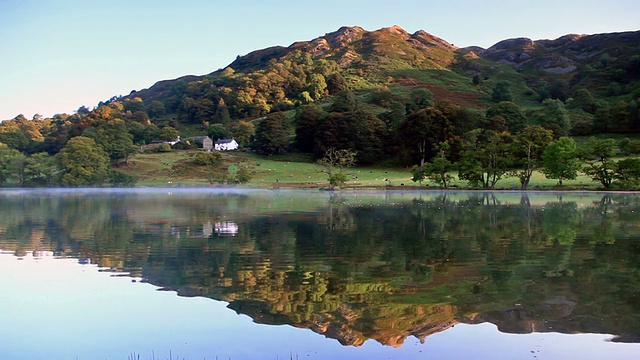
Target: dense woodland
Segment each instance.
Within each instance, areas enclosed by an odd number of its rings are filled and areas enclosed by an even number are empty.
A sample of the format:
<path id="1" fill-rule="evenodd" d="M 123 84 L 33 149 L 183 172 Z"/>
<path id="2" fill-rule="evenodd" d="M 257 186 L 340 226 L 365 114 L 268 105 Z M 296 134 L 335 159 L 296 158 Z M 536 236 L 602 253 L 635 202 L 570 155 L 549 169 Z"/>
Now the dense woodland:
<path id="1" fill-rule="evenodd" d="M 551 41 L 506 40 L 489 49 L 459 49 L 423 32 L 411 35 L 395 27 L 369 32 L 359 28 L 344 28 L 309 42 L 256 51 L 211 74 L 159 82 L 151 88 L 112 98 L 91 109 L 83 106 L 72 114 L 58 114 L 49 119 L 35 114 L 31 120 L 21 115 L 0 123 L 0 184 L 15 186 L 90 186 L 108 183 L 118 186 L 134 185 L 135 179 L 121 167 L 140 151 L 184 151 L 198 148 L 190 138 L 207 134 L 214 140 L 235 137 L 242 149 L 269 156 L 290 152 L 308 153 L 321 160 L 331 150 L 343 150 L 355 157 L 355 165 L 395 164 L 410 169 L 415 182 L 428 180 L 447 188 L 454 174 L 474 188 L 492 188 L 505 176 L 517 176 L 525 190 L 534 171 L 540 171 L 559 184 L 584 172 L 606 189 L 637 189 L 640 185 L 640 140 L 640 84 L 640 32 L 579 37 L 570 36 Z M 579 147 L 573 137 L 613 133 L 624 134 L 620 141 L 594 136 Z M 213 165 L 221 156 L 213 155 L 195 160 L 194 166 Z M 174 145 L 149 146 L 154 140 L 173 141 L 179 137 L 184 140 Z M 212 166 L 210 171 L 226 171 Z"/>

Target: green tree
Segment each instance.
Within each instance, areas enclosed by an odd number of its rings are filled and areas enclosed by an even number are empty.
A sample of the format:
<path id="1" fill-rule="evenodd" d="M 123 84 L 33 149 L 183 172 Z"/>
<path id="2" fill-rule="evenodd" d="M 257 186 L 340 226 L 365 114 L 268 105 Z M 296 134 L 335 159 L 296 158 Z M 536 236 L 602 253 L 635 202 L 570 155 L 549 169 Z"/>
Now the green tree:
<path id="1" fill-rule="evenodd" d="M 147 110 L 149 117 L 153 118 L 157 118 L 163 116 L 166 112 L 165 106 L 163 102 L 156 100 L 152 100 L 154 101 L 151 101 Z"/>
<path id="2" fill-rule="evenodd" d="M 509 88 L 511 84 L 507 81 L 500 81 L 495 84 L 493 89 L 491 98 L 493 102 L 498 103 L 504 101 L 512 101 L 513 97 Z"/>
<path id="3" fill-rule="evenodd" d="M 109 173 L 109 181 L 113 187 L 131 187 L 135 186 L 136 182 L 135 176 L 122 171 L 114 170 L 116 169 L 111 169 Z"/>
<path id="4" fill-rule="evenodd" d="M 75 187 L 80 186 L 85 186 L 98 184 L 107 178 L 109 166 L 109 157 L 103 149 L 95 143 L 93 139 L 82 136 L 71 138 L 57 156 L 59 162 L 63 173 L 61 181 L 62 185 Z"/>
<path id="5" fill-rule="evenodd" d="M 25 173 L 26 183 L 30 185 L 41 185 L 52 186 L 55 174 L 59 171 L 52 156 L 45 152 L 42 152 L 31 155 L 27 160 L 26 158 Z"/>
<path id="6" fill-rule="evenodd" d="M 346 91 L 341 91 L 337 93 L 334 97 L 333 102 L 330 108 L 330 112 L 351 112 L 357 110 L 358 104 L 354 94 L 350 91 Z"/>
<path id="7" fill-rule="evenodd" d="M 558 180 L 558 185 L 562 186 L 563 180 L 571 180 L 576 179 L 581 166 L 580 161 L 578 158 L 577 145 L 573 139 L 566 137 L 560 137 L 557 141 L 553 142 L 546 147 L 542 156 L 544 166 L 542 170 L 546 178 Z"/>
<path id="8" fill-rule="evenodd" d="M 547 129 L 553 131 L 555 137 L 568 136 L 571 125 L 570 127 L 570 122 L 568 114 L 562 101 L 555 99 L 545 99 L 542 104 L 542 109 L 532 114 L 533 122 L 538 124 Z"/>
<path id="9" fill-rule="evenodd" d="M 434 105 L 433 98 L 433 93 L 425 88 L 421 88 L 412 91 L 407 102 L 406 109 L 407 114 L 415 113 L 421 110 Z"/>
<path id="10" fill-rule="evenodd" d="M 238 142 L 239 146 L 244 148 L 249 145 L 252 137 L 254 135 L 255 127 L 252 122 L 243 121 L 239 121 L 235 128 L 233 129 L 233 133 L 234 139 Z"/>
<path id="11" fill-rule="evenodd" d="M 616 165 L 616 170 L 614 176 L 616 183 L 621 189 L 632 190 L 637 190 L 640 186 L 640 158 L 634 157 L 623 159 L 618 161 Z"/>
<path id="12" fill-rule="evenodd" d="M 506 133 L 498 133 L 492 130 L 477 129 L 472 131 L 467 134 L 464 144 L 464 149 L 458 164 L 459 172 L 459 178 L 462 180 L 467 180 L 471 186 L 476 187 L 480 186 L 486 189 L 494 188 L 496 183 L 508 172 L 513 162 L 513 157 L 511 151 L 511 144 L 513 140 L 510 134 Z"/>
<path id="13" fill-rule="evenodd" d="M 317 162 L 325 168 L 328 175 L 328 179 L 331 190 L 337 186 L 341 186 L 346 182 L 347 178 L 345 172 L 346 169 L 355 165 L 356 157 L 356 153 L 348 149 L 340 149 L 330 148 L 325 151 L 324 156 Z"/>
<path id="14" fill-rule="evenodd" d="M 112 161 L 117 162 L 122 159 L 124 159 L 126 163 L 130 155 L 136 152 L 137 148 L 133 143 L 133 136 L 129 133 L 126 125 L 124 121 L 119 119 L 113 119 L 99 124 L 97 128 L 88 128 L 83 135 L 91 138 L 106 151 Z"/>
<path id="15" fill-rule="evenodd" d="M 207 133 L 208 135 L 214 142 L 221 139 L 228 139 L 230 136 L 230 132 L 221 124 L 217 123 L 209 126 Z"/>
<path id="16" fill-rule="evenodd" d="M 409 159 L 411 163 L 419 163 L 422 168 L 425 162 L 436 154 L 435 146 L 440 143 L 447 141 L 451 138 L 453 129 L 449 121 L 440 110 L 433 107 L 428 107 L 415 113 L 410 114 L 400 126 L 398 130 L 398 136 L 402 141 L 402 145 L 404 156 Z"/>
<path id="17" fill-rule="evenodd" d="M 514 156 L 516 164 L 521 168 L 516 173 L 521 184 L 521 189 L 526 189 L 530 181 L 533 172 L 539 168 L 542 164 L 542 157 L 545 149 L 553 140 L 553 133 L 549 130 L 543 128 L 539 126 L 526 126 L 521 132 L 516 135 L 514 143 Z"/>
<path id="18" fill-rule="evenodd" d="M 169 141 L 175 141 L 177 140 L 179 136 L 179 131 L 174 128 L 170 126 L 166 126 L 159 130 L 158 137 L 160 140 Z"/>
<path id="19" fill-rule="evenodd" d="M 579 109 L 581 109 L 587 113 L 594 114 L 596 109 L 596 100 L 588 89 L 582 88 L 577 90 L 572 100 L 568 103 L 568 107 Z"/>
<path id="20" fill-rule="evenodd" d="M 582 154 L 583 158 L 587 164 L 585 172 L 588 175 L 595 181 L 600 182 L 605 189 L 609 189 L 614 179 L 617 167 L 613 158 L 615 154 L 615 139 L 606 139 L 602 140 L 592 137 L 587 141 Z"/>
<path id="21" fill-rule="evenodd" d="M 506 130 L 512 133 L 516 133 L 522 130 L 526 126 L 527 120 L 525 115 L 522 111 L 519 106 L 512 102 L 508 101 L 503 101 L 489 107 L 486 111 L 486 123 L 485 128 L 500 132 Z"/>
<path id="22" fill-rule="evenodd" d="M 430 162 L 425 164 L 424 169 L 425 178 L 428 178 L 442 187 L 448 190 L 450 182 L 454 177 L 449 173 L 455 169 L 454 165 L 446 157 L 450 148 L 447 142 L 444 142 L 439 145 L 439 154 Z"/>
<path id="23" fill-rule="evenodd" d="M 281 112 L 270 114 L 264 119 L 257 126 L 253 143 L 253 148 L 260 153 L 268 155 L 284 153 L 288 147 L 288 142 L 287 119 L 285 114 Z"/>
<path id="24" fill-rule="evenodd" d="M 314 135 L 316 128 L 321 117 L 325 115 L 324 109 L 314 104 L 299 107 L 294 118 L 296 137 L 296 148 L 303 152 L 312 152 L 315 140 Z"/>

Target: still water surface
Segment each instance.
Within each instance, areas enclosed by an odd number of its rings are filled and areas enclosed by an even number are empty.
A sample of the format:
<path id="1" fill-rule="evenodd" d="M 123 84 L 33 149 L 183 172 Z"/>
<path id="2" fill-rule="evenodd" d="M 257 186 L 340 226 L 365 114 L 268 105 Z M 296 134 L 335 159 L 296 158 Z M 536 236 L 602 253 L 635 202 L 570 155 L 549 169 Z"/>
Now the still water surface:
<path id="1" fill-rule="evenodd" d="M 73 191 L 7 190 L 0 192 L 0 359 L 127 359 L 139 355 L 141 359 L 571 359 L 640 359 L 640 194 L 569 193 L 391 192 L 325 192 L 152 189 L 148 190 L 79 190 Z"/>

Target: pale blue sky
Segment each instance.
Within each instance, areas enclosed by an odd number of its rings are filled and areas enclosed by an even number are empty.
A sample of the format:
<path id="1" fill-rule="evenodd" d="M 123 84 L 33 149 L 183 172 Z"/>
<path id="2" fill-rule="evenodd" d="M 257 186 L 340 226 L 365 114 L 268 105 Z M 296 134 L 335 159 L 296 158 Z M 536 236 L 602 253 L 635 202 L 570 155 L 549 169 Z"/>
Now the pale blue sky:
<path id="1" fill-rule="evenodd" d="M 254 50 L 276 45 L 287 46 L 296 41 L 309 40 L 333 31 L 344 25 L 357 25 L 369 30 L 398 25 L 411 32 L 422 29 L 461 47 L 473 45 L 488 47 L 501 40 L 514 37 L 528 37 L 534 39 L 551 39 L 570 33 L 592 34 L 596 33 L 640 30 L 640 6 L 636 0 L 567 0 L 509 1 L 499 0 L 477 1 L 375 0 L 273 1 L 135 0 L 94 1 L 90 0 L 0 0 L 0 119 L 10 119 L 21 113 L 30 118 L 36 113 L 48 116 L 63 112 L 70 113 L 82 105 L 92 107 L 114 95 L 127 95 L 130 91 L 149 87 L 157 81 L 189 74 L 202 75 L 226 66 L 238 56 Z"/>

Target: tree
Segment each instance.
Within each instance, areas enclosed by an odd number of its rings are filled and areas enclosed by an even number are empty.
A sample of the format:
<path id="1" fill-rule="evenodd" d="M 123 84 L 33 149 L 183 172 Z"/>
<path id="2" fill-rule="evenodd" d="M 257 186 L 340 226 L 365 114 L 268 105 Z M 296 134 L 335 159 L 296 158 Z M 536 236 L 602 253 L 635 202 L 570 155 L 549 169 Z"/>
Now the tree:
<path id="1" fill-rule="evenodd" d="M 0 186 L 11 180 L 15 180 L 21 186 L 24 182 L 24 171 L 26 156 L 17 150 L 9 148 L 6 144 L 0 142 Z"/>
<path id="2" fill-rule="evenodd" d="M 238 143 L 240 147 L 244 147 L 248 146 L 250 142 L 255 130 L 255 126 L 251 122 L 243 121 L 239 121 L 234 130 L 233 129 L 233 134 L 234 138 Z"/>
<path id="3" fill-rule="evenodd" d="M 32 185 L 41 185 L 52 186 L 54 175 L 59 171 L 52 156 L 45 152 L 41 152 L 32 155 L 26 159 L 25 172 L 26 183 Z"/>
<path id="4" fill-rule="evenodd" d="M 411 163 L 419 163 L 422 168 L 425 162 L 436 154 L 435 146 L 440 143 L 449 140 L 453 130 L 451 124 L 441 111 L 433 107 L 428 107 L 410 115 L 406 119 L 400 126 L 398 130 L 398 135 L 402 140 L 402 145 L 405 156 L 410 159 Z"/>
<path id="5" fill-rule="evenodd" d="M 108 176 L 109 162 L 109 158 L 105 151 L 90 138 L 82 136 L 78 136 L 69 140 L 65 146 L 57 156 L 59 162 L 63 173 L 61 183 L 66 186 L 84 186 L 93 185 L 102 182 Z"/>
<path id="6" fill-rule="evenodd" d="M 329 75 L 326 79 L 327 89 L 330 95 L 335 95 L 342 91 L 348 91 L 348 85 L 346 81 L 342 75 L 336 72 Z"/>
<path id="7" fill-rule="evenodd" d="M 296 148 L 303 152 L 312 152 L 314 144 L 314 135 L 319 119 L 325 114 L 322 108 L 314 104 L 299 107 L 294 118 L 296 137 Z"/>
<path id="8" fill-rule="evenodd" d="M 386 131 L 385 125 L 375 114 L 362 110 L 343 113 L 330 113 L 320 118 L 318 122 L 313 136 L 314 142 L 314 152 L 318 158 L 325 155 L 326 150 L 330 148 L 343 149 L 349 149 L 357 153 L 357 159 L 359 163 L 365 164 L 369 164 L 380 160 L 384 153 L 384 138 Z"/>
<path id="9" fill-rule="evenodd" d="M 357 101 L 354 95 L 351 91 L 345 90 L 346 91 L 341 91 L 337 93 L 334 97 L 333 102 L 330 108 L 330 112 L 348 112 L 355 111 L 358 106 Z"/>
<path id="10" fill-rule="evenodd" d="M 209 127 L 207 133 L 208 135 L 214 142 L 221 139 L 225 139 L 229 138 L 230 134 L 230 132 L 221 124 L 217 123 L 210 126 Z"/>
<path id="11" fill-rule="evenodd" d="M 136 180 L 134 176 L 125 172 L 116 170 L 111 168 L 109 175 L 109 181 L 113 187 L 132 187 L 136 185 Z"/>
<path id="12" fill-rule="evenodd" d="M 150 102 L 150 103 L 147 110 L 149 117 L 153 118 L 157 118 L 165 114 L 166 110 L 165 111 L 165 106 L 162 102 L 157 100 L 154 100 Z"/>
<path id="13" fill-rule="evenodd" d="M 600 140 L 594 137 L 590 137 L 586 144 L 582 155 L 587 165 L 585 173 L 590 176 L 593 180 L 601 183 L 605 189 L 609 189 L 615 176 L 616 168 L 616 164 L 612 157 L 615 155 L 615 139 L 608 139 Z"/>
<path id="14" fill-rule="evenodd" d="M 529 183 L 533 172 L 542 165 L 542 157 L 545 149 L 553 140 L 553 133 L 549 130 L 543 128 L 539 126 L 528 126 L 516 135 L 514 143 L 514 152 L 515 162 L 520 166 L 520 170 L 516 173 L 521 184 L 521 189 L 525 190 Z"/>
<path id="15" fill-rule="evenodd" d="M 100 123 L 97 128 L 90 128 L 85 131 L 84 135 L 93 139 L 98 145 L 102 147 L 109 156 L 112 161 L 117 162 L 123 158 L 127 162 L 129 156 L 135 152 L 137 148 L 133 143 L 133 136 L 129 133 L 125 121 L 118 119 Z"/>
<path id="16" fill-rule="evenodd" d="M 640 187 L 640 158 L 634 157 L 620 160 L 616 163 L 616 170 L 614 176 L 617 185 L 622 189 L 635 190 Z"/>
<path id="17" fill-rule="evenodd" d="M 470 185 L 474 187 L 481 186 L 486 189 L 493 188 L 495 185 L 508 171 L 513 162 L 511 151 L 512 136 L 507 133 L 498 133 L 492 130 L 476 129 L 467 134 L 464 144 L 464 149 L 459 162 L 459 179 L 468 181 Z"/>
<path id="18" fill-rule="evenodd" d="M 328 175 L 328 180 L 330 185 L 330 189 L 333 189 L 337 186 L 342 186 L 346 181 L 346 174 L 344 173 L 346 169 L 355 165 L 356 157 L 356 152 L 346 149 L 340 149 L 330 148 L 325 151 L 324 157 L 317 161 L 318 163 L 325 168 Z"/>
<path id="19" fill-rule="evenodd" d="M 288 146 L 288 132 L 286 126 L 287 119 L 285 114 L 281 112 L 270 114 L 258 124 L 253 145 L 254 149 L 260 153 L 268 155 L 284 153 Z"/>
<path id="20" fill-rule="evenodd" d="M 506 130 L 512 133 L 516 133 L 522 130 L 526 126 L 527 120 L 525 115 L 518 105 L 510 101 L 503 101 L 489 107 L 486 111 L 486 123 L 485 128 L 497 131 L 504 131 Z"/>
<path id="21" fill-rule="evenodd" d="M 448 190 L 450 182 L 454 177 L 449 173 L 454 170 L 454 165 L 446 158 L 447 154 L 450 149 L 448 142 L 442 142 L 439 146 L 439 153 L 432 161 L 424 165 L 424 177 L 428 178 L 442 187 Z"/>
<path id="22" fill-rule="evenodd" d="M 545 99 L 542 104 L 542 109 L 532 114 L 533 121 L 539 124 L 543 127 L 552 131 L 553 131 L 555 137 L 567 136 L 569 134 L 570 126 L 569 116 L 562 101 L 555 99 Z"/>
<path id="23" fill-rule="evenodd" d="M 591 92 L 587 89 L 582 88 L 577 90 L 572 100 L 567 104 L 572 108 L 581 109 L 586 112 L 591 114 L 595 113 L 596 107 L 596 102 Z"/>
<path id="24" fill-rule="evenodd" d="M 166 126 L 159 130 L 158 138 L 161 140 L 168 141 L 175 141 L 177 140 L 179 136 L 179 131 L 174 128 L 170 126 Z"/>
<path id="25" fill-rule="evenodd" d="M 549 144 L 544 151 L 542 157 L 544 167 L 543 167 L 542 171 L 547 178 L 552 179 L 558 179 L 558 186 L 562 186 L 563 180 L 571 180 L 576 179 L 581 166 L 578 158 L 577 145 L 573 139 L 566 137 L 561 137 L 556 141 Z"/>
<path id="26" fill-rule="evenodd" d="M 410 93 L 409 98 L 407 102 L 406 109 L 407 114 L 414 113 L 426 108 L 434 105 L 433 100 L 433 93 L 425 88 L 421 88 L 415 90 Z"/>
<path id="27" fill-rule="evenodd" d="M 508 81 L 500 81 L 495 84 L 492 93 L 492 98 L 491 96 L 493 102 L 498 103 L 504 101 L 512 101 L 513 97 L 509 88 L 510 84 Z"/>

